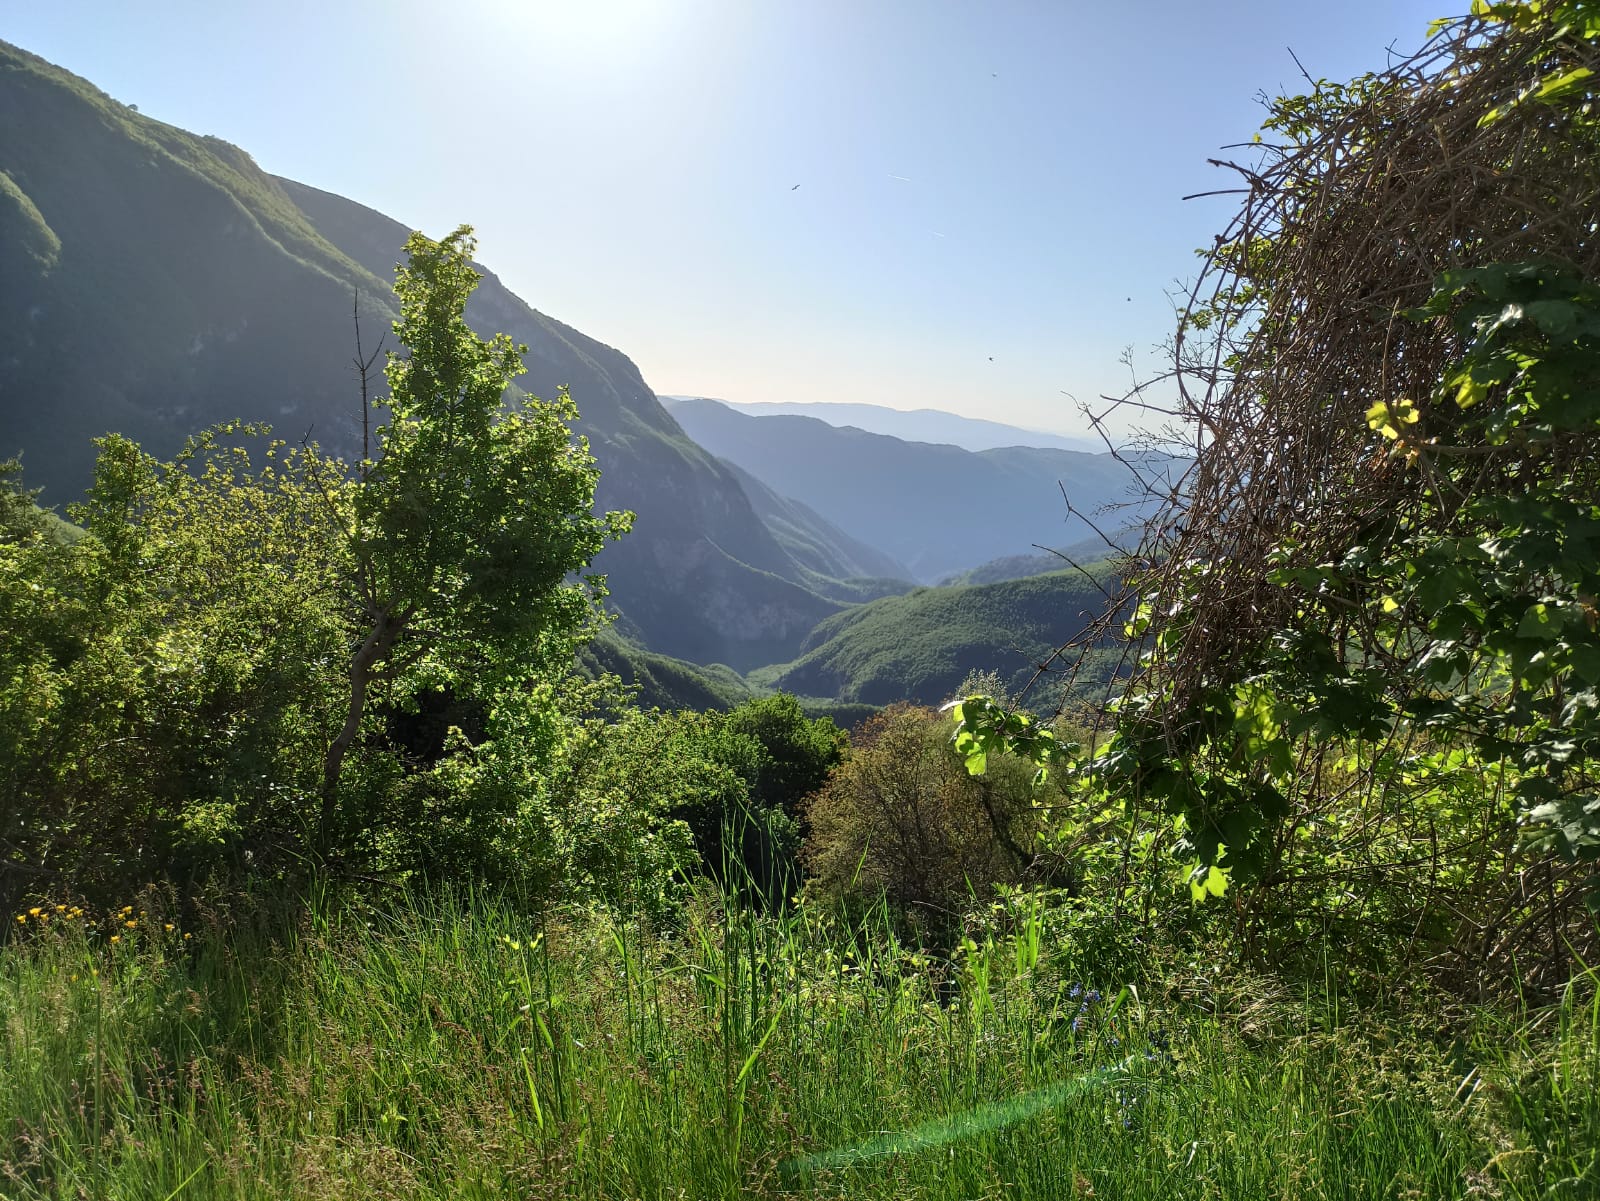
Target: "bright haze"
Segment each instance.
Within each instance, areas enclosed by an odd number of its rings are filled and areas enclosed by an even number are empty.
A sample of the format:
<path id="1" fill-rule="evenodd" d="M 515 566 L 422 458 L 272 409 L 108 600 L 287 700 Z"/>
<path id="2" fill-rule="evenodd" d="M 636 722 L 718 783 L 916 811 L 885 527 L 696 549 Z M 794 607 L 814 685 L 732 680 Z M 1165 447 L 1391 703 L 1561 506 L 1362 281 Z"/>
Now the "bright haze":
<path id="1" fill-rule="evenodd" d="M 1205 161 L 1257 130 L 1261 95 L 1305 86 L 1291 49 L 1312 75 L 1346 79 L 1422 43 L 1430 19 L 1455 11 L 1438 0 L 1264 0 L 984 3 L 937 0 L 540 0 L 319 0 L 262 4 L 19 0 L 0 10 L 0 36 L 83 76 L 150 116 L 239 144 L 266 169 L 350 197 L 436 236 L 464 221 L 478 227 L 481 258 L 531 304 L 629 353 L 657 391 L 761 402 L 833 401 L 934 408 L 1070 434 L 1085 428 L 1073 401 L 1126 390 L 1125 347 L 1147 365 L 1172 326 L 1174 292 L 1230 211 L 1229 198 L 1181 199 L 1235 181 Z"/>

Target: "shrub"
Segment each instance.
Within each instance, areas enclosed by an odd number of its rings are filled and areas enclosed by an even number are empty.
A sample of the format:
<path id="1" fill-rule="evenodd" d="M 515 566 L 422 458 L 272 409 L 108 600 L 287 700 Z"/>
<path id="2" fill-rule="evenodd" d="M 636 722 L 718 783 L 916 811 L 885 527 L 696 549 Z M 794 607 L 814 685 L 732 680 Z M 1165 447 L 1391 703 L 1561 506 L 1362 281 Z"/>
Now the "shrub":
<path id="1" fill-rule="evenodd" d="M 846 758 L 805 809 L 810 828 L 803 859 L 823 892 L 842 897 L 887 896 L 920 924 L 942 927 L 974 898 L 986 900 L 996 884 L 1020 882 L 1028 874 L 1038 822 L 1032 804 L 1033 767 L 1015 756 L 997 756 L 984 776 L 970 777 L 950 747 L 951 722 L 926 709 L 897 705 L 862 725 Z"/>

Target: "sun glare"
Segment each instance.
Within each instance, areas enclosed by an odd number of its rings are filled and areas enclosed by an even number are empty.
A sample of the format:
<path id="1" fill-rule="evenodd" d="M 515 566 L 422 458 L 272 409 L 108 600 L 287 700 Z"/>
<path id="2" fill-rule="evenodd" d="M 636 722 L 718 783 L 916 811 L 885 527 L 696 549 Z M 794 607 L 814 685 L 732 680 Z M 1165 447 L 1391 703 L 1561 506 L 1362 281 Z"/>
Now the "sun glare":
<path id="1" fill-rule="evenodd" d="M 534 3 L 509 3 L 499 6 L 510 35 L 542 56 L 559 56 L 616 71 L 637 68 L 653 53 L 668 25 L 673 7 L 661 0 L 540 0 Z"/>

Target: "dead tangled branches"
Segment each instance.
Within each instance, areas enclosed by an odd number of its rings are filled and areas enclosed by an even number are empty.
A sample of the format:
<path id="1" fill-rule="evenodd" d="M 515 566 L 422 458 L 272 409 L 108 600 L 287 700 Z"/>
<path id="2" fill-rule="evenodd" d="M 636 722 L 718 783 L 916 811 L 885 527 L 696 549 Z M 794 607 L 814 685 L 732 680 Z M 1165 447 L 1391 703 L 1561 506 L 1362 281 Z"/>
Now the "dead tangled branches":
<path id="1" fill-rule="evenodd" d="M 1293 617 L 1290 598 L 1269 579 L 1269 557 L 1289 546 L 1304 564 L 1336 560 L 1358 542 L 1372 521 L 1404 511 L 1417 500 L 1418 478 L 1388 457 L 1364 417 L 1373 402 L 1410 398 L 1424 404 L 1461 348 L 1449 324 L 1406 315 L 1427 301 L 1443 271 L 1497 261 L 1554 260 L 1600 279 L 1600 154 L 1592 126 L 1560 108 L 1518 99 L 1551 71 L 1600 67 L 1596 44 L 1574 37 L 1551 43 L 1501 25 L 1465 18 L 1443 28 L 1418 52 L 1377 75 L 1275 105 L 1268 136 L 1253 164 L 1222 163 L 1241 177 L 1242 208 L 1212 247 L 1184 308 L 1169 372 L 1114 403 L 1174 422 L 1193 458 L 1133 557 L 1132 585 L 1152 609 L 1152 634 L 1181 607 L 1189 635 L 1144 661 L 1142 682 L 1169 697 L 1177 714 L 1188 698 L 1222 680 L 1271 632 Z M 1113 632 L 1123 618 L 1110 617 L 1078 645 Z M 1160 405 L 1151 398 L 1165 392 L 1177 400 Z M 1213 565 L 1197 582 L 1193 565 Z"/>
<path id="2" fill-rule="evenodd" d="M 1439 389 L 1469 350 L 1465 325 L 1428 306 L 1447 271 L 1534 262 L 1600 282 L 1600 138 L 1593 82 L 1600 77 L 1600 39 L 1558 30 L 1543 9 L 1526 8 L 1527 21 L 1466 18 L 1442 26 L 1422 49 L 1380 73 L 1276 102 L 1249 162 L 1218 162 L 1238 174 L 1240 210 L 1211 248 L 1185 302 L 1168 369 L 1098 414 L 1174 432 L 1121 456 L 1164 502 L 1120 573 L 1124 591 L 1048 668 L 1073 675 L 1109 644 L 1121 644 L 1126 668 L 1112 685 L 1130 698 L 1115 720 L 1134 728 L 1140 746 L 1164 745 L 1163 778 L 1183 776 L 1156 800 L 1183 813 L 1199 847 L 1227 845 L 1234 862 L 1255 855 L 1257 901 L 1273 892 L 1280 912 L 1358 912 L 1363 923 L 1387 921 L 1440 950 L 1440 968 L 1478 988 L 1492 971 L 1507 979 L 1536 959 L 1551 987 L 1567 978 L 1568 950 L 1594 933 L 1574 902 L 1591 867 L 1520 851 L 1509 799 L 1481 787 L 1484 820 L 1444 847 L 1434 818 L 1375 767 L 1383 753 L 1396 763 L 1436 738 L 1432 729 L 1402 720 L 1377 724 L 1367 760 L 1345 759 L 1329 737 L 1292 735 L 1293 762 L 1266 772 L 1246 741 L 1232 740 L 1233 704 L 1282 646 L 1299 647 L 1306 622 L 1322 622 L 1328 648 L 1392 699 L 1417 695 L 1418 652 L 1384 615 L 1400 603 L 1373 594 L 1357 549 L 1415 530 L 1439 539 L 1469 533 L 1479 500 L 1523 495 L 1533 478 L 1560 480 L 1573 494 L 1600 495 L 1600 455 L 1592 427 L 1510 444 L 1438 437 L 1471 424 Z M 1402 411 L 1421 433 L 1406 445 L 1369 427 L 1369 414 Z M 1136 599 L 1145 638 L 1135 643 L 1119 636 Z M 1258 811 L 1269 794 L 1288 816 L 1276 826 Z M 1297 859 L 1308 830 L 1321 842 Z"/>

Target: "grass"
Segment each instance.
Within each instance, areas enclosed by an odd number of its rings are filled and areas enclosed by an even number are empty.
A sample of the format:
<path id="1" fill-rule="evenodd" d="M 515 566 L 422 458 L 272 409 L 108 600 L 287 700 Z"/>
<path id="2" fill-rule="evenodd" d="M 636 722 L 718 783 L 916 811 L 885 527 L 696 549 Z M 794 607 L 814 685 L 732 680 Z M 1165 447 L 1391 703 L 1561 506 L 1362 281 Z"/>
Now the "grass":
<path id="1" fill-rule="evenodd" d="M 1600 1140 L 1600 1018 L 1591 977 L 1556 1010 L 1503 1026 L 1482 1019 L 1476 1038 L 1430 1041 L 1408 1019 L 1338 1012 L 1325 998 L 1267 1005 L 1241 980 L 1195 1004 L 1159 990 L 1077 978 L 1071 949 L 1043 946 L 1037 917 L 1021 911 L 1009 932 L 942 958 L 899 944 L 882 916 L 854 922 L 806 905 L 778 918 L 750 913 L 703 893 L 674 930 L 652 931 L 603 913 L 572 911 L 532 918 L 494 897 L 413 898 L 384 909 L 323 905 L 278 938 L 247 926 L 195 932 L 189 940 L 148 916 L 113 947 L 103 933 L 25 923 L 0 953 L 0 1194 L 9 1199 L 676 1197 L 1172 1198 L 1594 1196 Z"/>

